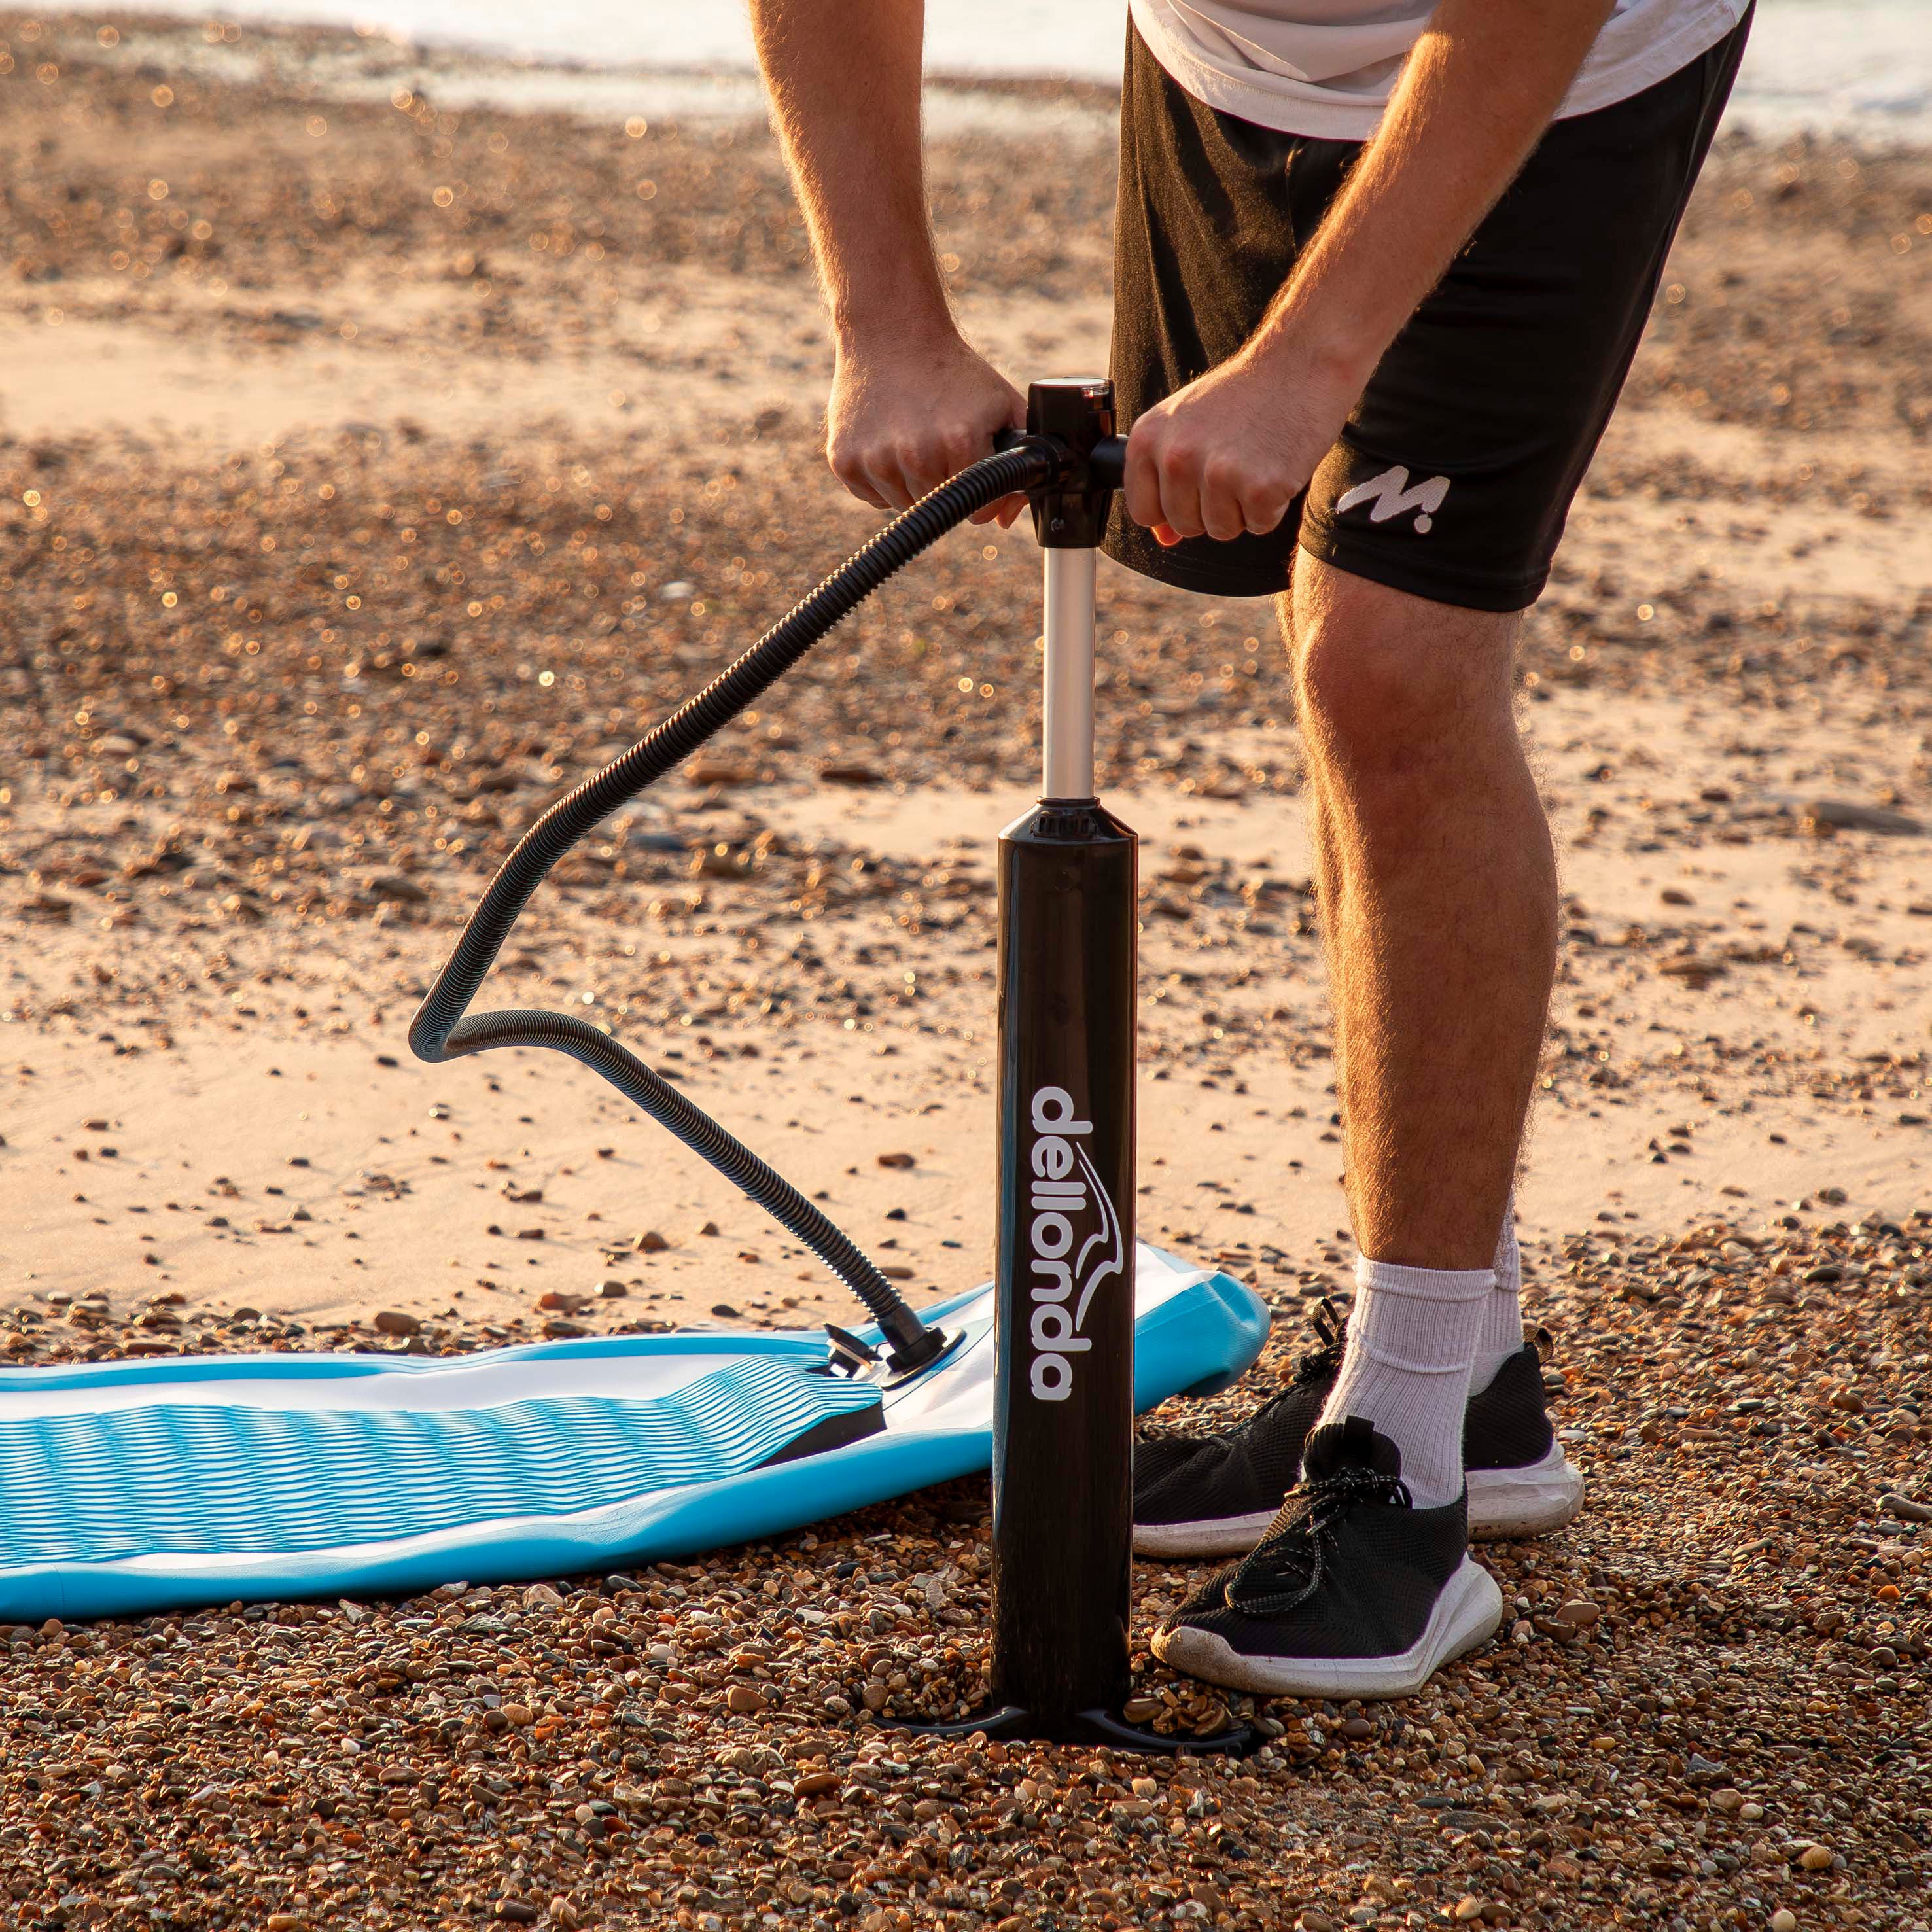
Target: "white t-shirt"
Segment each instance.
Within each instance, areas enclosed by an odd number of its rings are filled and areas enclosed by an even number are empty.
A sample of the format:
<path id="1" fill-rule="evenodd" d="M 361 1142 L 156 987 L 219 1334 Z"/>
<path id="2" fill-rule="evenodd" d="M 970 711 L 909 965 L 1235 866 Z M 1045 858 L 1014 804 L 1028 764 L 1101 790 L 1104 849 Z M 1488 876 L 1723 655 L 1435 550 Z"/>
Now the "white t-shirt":
<path id="1" fill-rule="evenodd" d="M 1436 0 L 1129 0 L 1132 18 L 1150 51 L 1183 89 L 1209 106 L 1260 125 L 1312 137 L 1363 140 L 1372 136 L 1406 56 L 1426 26 Z M 1675 72 L 1721 40 L 1743 16 L 1749 0 L 1618 0 L 1558 111 L 1558 119 L 1588 112 L 1627 98 Z"/>

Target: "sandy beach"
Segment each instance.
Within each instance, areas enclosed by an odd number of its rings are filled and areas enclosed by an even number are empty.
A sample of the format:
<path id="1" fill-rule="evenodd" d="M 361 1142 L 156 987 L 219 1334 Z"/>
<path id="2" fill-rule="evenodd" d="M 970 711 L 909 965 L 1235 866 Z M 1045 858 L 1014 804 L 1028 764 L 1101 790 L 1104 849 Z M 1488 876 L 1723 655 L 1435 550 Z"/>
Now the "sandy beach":
<path id="1" fill-rule="evenodd" d="M 638 1576 L 415 1604 L 9 1632 L 16 1667 L 0 1690 L 0 1923 L 32 1924 L 1924 1926 L 1924 1532 L 1932 1437 L 1932 155 L 1726 137 L 1694 202 L 1625 400 L 1528 624 L 1522 713 L 1556 827 L 1565 891 L 1564 955 L 1522 1196 L 1531 1318 L 1552 1330 L 1562 1427 L 1593 1482 L 1593 1507 L 1552 1544 L 1487 1556 L 1520 1607 L 1514 1634 L 1399 1712 L 1259 1708 L 1277 1741 L 1228 1774 L 892 1744 L 850 1714 L 884 1708 L 951 1712 L 975 1695 L 984 1484 L 881 1509 L 776 1549 Z M 278 1346 L 419 1351 L 636 1324 L 802 1324 L 850 1314 L 833 1281 L 614 1094 L 555 1055 L 423 1069 L 403 1038 L 490 868 L 559 789 L 614 756 L 870 532 L 874 514 L 843 497 L 819 447 L 830 364 L 799 220 L 773 143 L 728 93 L 678 120 L 566 110 L 544 71 L 413 56 L 350 35 L 0 14 L 0 983 L 7 1359 Z M 507 999 L 603 1018 L 809 1192 L 922 1297 L 988 1273 L 992 1211 L 992 854 L 1031 796 L 1038 556 L 1022 532 L 962 532 L 867 605 L 754 713 L 554 878 L 502 969 Z M 1262 605 L 1187 598 L 1103 564 L 1098 711 L 1110 802 L 1143 836 L 1142 1233 L 1251 1282 L 1277 1310 L 1266 1377 L 1305 1346 L 1300 1317 L 1320 1294 L 1346 1292 L 1348 1243 L 1298 751 L 1279 644 Z M 1108 314 L 1112 105 L 1104 90 L 1018 82 L 949 90 L 932 136 L 935 219 L 971 334 L 1022 382 L 1105 368 Z M 470 1724 L 458 1686 L 500 1676 L 524 1720 Z M 1148 1666 L 1165 1722 L 1192 1723 L 1200 1690 Z M 1180 1574 L 1138 1571 L 1138 1635 Z M 700 1768 L 742 1788 L 712 1817 Z"/>

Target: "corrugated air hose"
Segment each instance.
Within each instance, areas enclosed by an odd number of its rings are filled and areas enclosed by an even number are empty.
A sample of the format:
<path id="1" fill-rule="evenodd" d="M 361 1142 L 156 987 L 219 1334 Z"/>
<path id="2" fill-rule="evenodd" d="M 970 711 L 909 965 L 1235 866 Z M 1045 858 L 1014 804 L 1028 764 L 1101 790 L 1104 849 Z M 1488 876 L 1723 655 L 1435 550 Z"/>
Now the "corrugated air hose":
<path id="1" fill-rule="evenodd" d="M 736 1186 L 818 1256 L 858 1297 L 884 1331 L 892 1368 L 908 1371 L 938 1353 L 944 1342 L 926 1327 L 859 1246 L 790 1183 L 622 1044 L 596 1025 L 569 1015 L 514 1010 L 471 1014 L 466 1011 L 531 896 L 556 862 L 611 813 L 686 760 L 796 664 L 821 638 L 884 581 L 972 514 L 1004 497 L 1039 488 L 1052 472 L 1056 458 L 1050 444 L 1030 440 L 976 462 L 903 512 L 815 588 L 728 668 L 617 759 L 550 806 L 520 840 L 495 876 L 411 1024 L 409 1044 L 418 1058 L 434 1064 L 496 1048 L 552 1048 L 588 1065 Z"/>

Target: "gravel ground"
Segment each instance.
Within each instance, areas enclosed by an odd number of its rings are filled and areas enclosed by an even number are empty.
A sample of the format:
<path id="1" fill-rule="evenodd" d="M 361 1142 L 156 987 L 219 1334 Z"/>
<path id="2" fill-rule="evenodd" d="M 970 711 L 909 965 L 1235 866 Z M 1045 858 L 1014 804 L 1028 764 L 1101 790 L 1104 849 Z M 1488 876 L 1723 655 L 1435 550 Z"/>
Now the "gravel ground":
<path id="1" fill-rule="evenodd" d="M 16 1853 L 0 1888 L 20 1926 L 458 1927 L 477 1924 L 934 1926 L 1418 1926 L 1899 1928 L 1932 1924 L 1925 1529 L 1930 1520 L 1932 1208 L 1891 1222 L 1694 1232 L 1668 1242 L 1592 1232 L 1532 1258 L 1532 1314 L 1559 1331 L 1548 1376 L 1565 1436 L 1592 1484 L 1588 1514 L 1556 1539 L 1483 1549 L 1518 1614 L 1504 1636 L 1400 1706 L 1234 1700 L 1273 1740 L 1249 1762 L 1134 1760 L 1100 1752 L 920 1741 L 874 1717 L 961 1715 L 980 1696 L 988 1537 L 984 1485 L 964 1482 L 708 1562 L 386 1603 L 308 1604 L 8 1631 L 0 1840 Z M 1144 1717 L 1181 1733 L 1218 1724 L 1225 1707 L 1139 1654 Z M 1262 1376 L 1292 1360 L 1306 1288 L 1286 1267 L 1262 1280 L 1282 1312 Z M 1178 1568 L 1136 1568 L 1137 1638 L 1186 1587 Z M 101 1353 L 47 1329 L 8 1342 L 16 1360 Z M 203 1347 L 260 1345 L 253 1324 L 196 1338 Z M 1238 1391 L 1195 1409 L 1232 1414 Z"/>

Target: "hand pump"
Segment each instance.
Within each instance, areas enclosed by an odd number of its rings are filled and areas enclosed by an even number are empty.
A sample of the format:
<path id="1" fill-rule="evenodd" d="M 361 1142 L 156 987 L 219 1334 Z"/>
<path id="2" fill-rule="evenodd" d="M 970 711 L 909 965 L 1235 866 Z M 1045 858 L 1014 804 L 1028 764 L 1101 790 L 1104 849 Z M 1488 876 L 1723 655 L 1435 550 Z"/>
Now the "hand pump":
<path id="1" fill-rule="evenodd" d="M 1203 1738 L 1168 1737 L 1126 1724 L 1119 1711 L 1128 1694 L 1133 1408 L 1137 838 L 1095 796 L 1094 710 L 1096 559 L 1112 495 L 1120 484 L 1125 444 L 1114 436 L 1111 382 L 1069 378 L 1030 386 L 1027 440 L 1044 439 L 1058 458 L 1053 476 L 1029 494 L 1035 532 L 1044 553 L 1043 769 L 1040 802 L 1002 832 L 999 842 L 998 975 L 1000 1151 L 994 1452 L 992 1704 L 986 1714 L 931 1729 L 1104 1743 L 1135 1750 L 1246 1750 L 1259 1741 L 1244 1727 Z"/>

